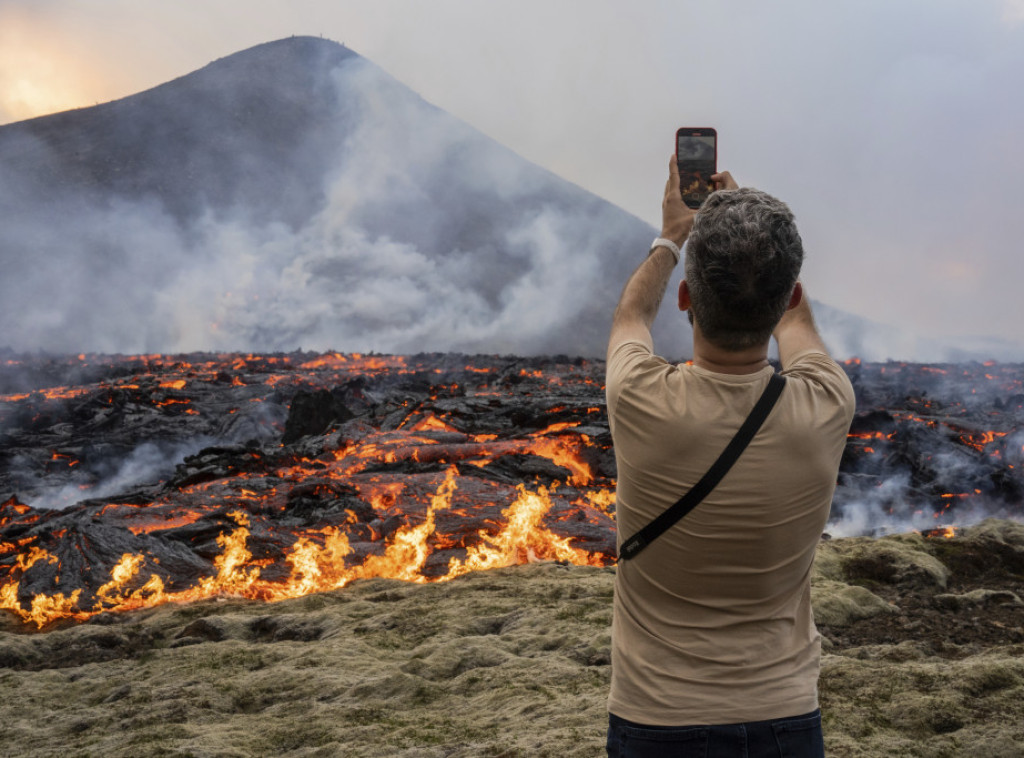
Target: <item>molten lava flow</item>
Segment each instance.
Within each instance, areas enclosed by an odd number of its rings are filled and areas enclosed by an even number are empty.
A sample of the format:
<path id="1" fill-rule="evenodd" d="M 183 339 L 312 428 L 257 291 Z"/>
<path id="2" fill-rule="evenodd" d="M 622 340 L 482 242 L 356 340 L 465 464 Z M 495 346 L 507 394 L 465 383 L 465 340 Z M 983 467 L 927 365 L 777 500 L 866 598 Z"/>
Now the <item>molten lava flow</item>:
<path id="1" fill-rule="evenodd" d="M 891 440 L 893 437 L 893 433 L 885 434 L 887 433 L 877 432 L 872 432 L 848 433 L 848 439 L 863 440 L 879 440 L 886 439 Z"/>
<path id="2" fill-rule="evenodd" d="M 255 560 L 248 546 L 252 516 L 240 509 L 229 513 L 237 528 L 219 534 L 215 540 L 222 552 L 213 559 L 213 574 L 200 579 L 192 588 L 168 591 L 165 582 L 145 555 L 125 553 L 109 572 L 109 579 L 95 591 L 93 603 L 82 606 L 83 590 L 77 589 L 68 596 L 35 594 L 26 610 L 18 598 L 18 580 L 0 585 L 0 607 L 41 628 L 60 619 L 84 620 L 101 612 L 130 610 L 172 602 L 189 602 L 223 596 L 275 601 L 341 588 L 355 580 L 380 577 L 418 583 L 447 581 L 470 572 L 543 560 L 557 560 L 583 565 L 605 565 L 607 557 L 572 546 L 572 538 L 558 536 L 542 524 L 554 505 L 550 492 L 544 486 L 533 492 L 519 484 L 515 501 L 501 512 L 505 522 L 497 529 L 477 531 L 478 543 L 467 548 L 465 558 L 452 557 L 443 573 L 428 574 L 424 567 L 437 547 L 450 540 L 437 532 L 437 517 L 453 508 L 459 481 L 458 469 L 452 465 L 431 497 L 422 521 L 396 529 L 381 552 L 369 552 L 353 563 L 353 549 L 345 532 L 332 526 L 300 536 L 286 552 L 284 563 L 290 568 L 285 578 L 272 581 L 262 578 L 261 572 L 268 562 Z M 53 564 L 57 559 L 46 551 L 34 546 L 18 556 L 12 573 L 16 580 L 40 560 Z M 375 499 L 379 505 L 393 504 L 404 483 L 380 484 Z M 590 499 L 596 503 L 608 503 L 608 493 L 593 493 Z M 144 578 L 146 565 L 152 567 Z M 254 497 L 258 493 L 242 490 Z"/>
<path id="3" fill-rule="evenodd" d="M 430 414 L 425 417 L 411 427 L 411 431 L 419 432 L 424 431 L 435 431 L 456 432 L 457 430 L 434 415 Z"/>
<path id="4" fill-rule="evenodd" d="M 0 607 L 36 628 L 61 619 L 83 620 L 98 613 L 227 596 L 273 600 L 340 588 L 357 579 L 388 577 L 414 582 L 444 581 L 471 571 L 539 559 L 606 565 L 614 553 L 614 466 L 603 405 L 603 366 L 582 361 L 438 355 L 295 354 L 217 354 L 116 356 L 81 354 L 34 367 L 30 357 L 0 366 L 0 421 L 16 449 L 0 449 L 27 471 L 0 470 Z M 836 497 L 859 498 L 893 477 L 908 477 L 915 485 L 893 507 L 922 516 L 934 513 L 936 526 L 956 520 L 959 510 L 1018 497 L 1023 488 L 1020 412 L 1024 411 L 1024 372 L 1013 366 L 869 364 L 849 360 L 847 366 L 864 403 L 843 460 L 847 470 Z M 156 480 L 111 489 L 106 479 L 142 441 L 213 445 L 176 461 Z M 112 493 L 78 501 L 63 512 L 33 508 L 48 492 Z M 296 409 L 299 392 L 310 396 L 309 419 Z M 958 462 L 956 477 L 943 472 L 948 461 Z M 286 419 L 296 431 L 285 445 Z"/>
<path id="5" fill-rule="evenodd" d="M 984 452 L 986 446 L 998 439 L 1007 436 L 1006 432 L 985 431 L 978 433 L 969 433 L 961 436 L 960 438 L 963 443 L 972 447 L 980 452 Z"/>
<path id="6" fill-rule="evenodd" d="M 404 356 L 384 355 L 365 356 L 358 353 L 347 354 L 335 353 L 330 353 L 316 359 L 302 363 L 298 368 L 307 369 L 321 369 L 326 368 L 357 372 L 364 374 L 383 371 L 405 370 L 408 366 Z"/>
<path id="7" fill-rule="evenodd" d="M 594 477 L 590 465 L 583 460 L 580 455 L 581 447 L 589 443 L 589 438 L 585 435 L 563 435 L 555 437 L 540 437 L 527 444 L 524 448 L 529 452 L 547 458 L 557 465 L 568 469 L 572 472 L 570 483 L 579 486 L 585 486 L 591 483 Z"/>

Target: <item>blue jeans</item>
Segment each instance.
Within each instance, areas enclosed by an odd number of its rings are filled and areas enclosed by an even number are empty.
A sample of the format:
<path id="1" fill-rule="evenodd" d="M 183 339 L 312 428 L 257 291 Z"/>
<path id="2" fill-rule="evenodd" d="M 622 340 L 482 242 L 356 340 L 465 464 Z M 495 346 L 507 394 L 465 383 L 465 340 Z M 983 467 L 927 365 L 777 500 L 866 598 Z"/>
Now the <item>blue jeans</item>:
<path id="1" fill-rule="evenodd" d="M 651 726 L 634 723 L 610 714 L 606 748 L 608 758 L 825 758 L 820 709 L 804 715 L 771 720 L 721 725 L 677 727 Z"/>

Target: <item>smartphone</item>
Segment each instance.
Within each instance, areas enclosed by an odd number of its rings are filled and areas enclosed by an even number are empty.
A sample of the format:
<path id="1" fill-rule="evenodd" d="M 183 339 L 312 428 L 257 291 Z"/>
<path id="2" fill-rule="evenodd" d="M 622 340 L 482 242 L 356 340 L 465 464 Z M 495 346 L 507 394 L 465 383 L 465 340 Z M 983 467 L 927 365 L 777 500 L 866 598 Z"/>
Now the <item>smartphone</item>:
<path id="1" fill-rule="evenodd" d="M 676 156 L 680 177 L 680 187 L 683 200 L 688 207 L 697 209 L 711 193 L 714 188 L 710 177 L 717 172 L 717 134 L 715 128 L 682 127 L 676 131 Z"/>

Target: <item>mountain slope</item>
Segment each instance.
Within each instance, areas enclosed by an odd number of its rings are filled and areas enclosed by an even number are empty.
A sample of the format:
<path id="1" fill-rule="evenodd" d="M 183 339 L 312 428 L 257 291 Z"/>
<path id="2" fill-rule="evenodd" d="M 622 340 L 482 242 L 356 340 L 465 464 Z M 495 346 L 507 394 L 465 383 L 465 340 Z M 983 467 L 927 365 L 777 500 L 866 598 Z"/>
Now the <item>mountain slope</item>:
<path id="1" fill-rule="evenodd" d="M 340 44 L 307 36 L 259 44 L 150 90 L 109 103 L 0 126 L 0 267 L 0 318 L 5 327 L 0 346 L 21 350 L 115 353 L 305 349 L 392 352 L 441 351 L 602 356 L 612 309 L 628 275 L 642 259 L 656 230 L 639 219 L 538 167 L 430 104 L 367 60 Z M 874 360 L 962 360 L 992 357 L 1024 359 L 1022 348 L 976 340 L 943 345 L 819 305 L 819 324 L 834 354 Z M 669 292 L 653 331 L 658 351 L 673 358 L 690 354 L 690 331 Z"/>
<path id="2" fill-rule="evenodd" d="M 139 352 L 205 349 L 282 350 L 298 348 L 407 352 L 423 349 L 480 352 L 602 354 L 611 309 L 628 274 L 643 256 L 655 230 L 633 216 L 530 163 L 426 102 L 369 62 L 337 43 L 306 37 L 267 43 L 217 61 L 192 74 L 122 100 L 0 127 L 0 206 L 12 221 L 0 231 L 0 263 L 8 273 L 0 286 L 0 316 L 10 327 L 1 342 L 20 350 Z M 672 355 L 685 352 L 688 329 L 676 312 L 658 326 L 660 346 Z"/>
<path id="3" fill-rule="evenodd" d="M 341 46 L 308 37 L 257 46 L 216 62 L 199 71 L 150 90 L 106 104 L 30 120 L 0 129 L 4 164 L 48 194 L 55 188 L 158 199 L 179 218 L 191 218 L 210 207 L 222 211 L 233 205 L 245 207 L 255 214 L 305 221 L 318 200 L 318 188 L 300 180 L 316 173 L 315 157 L 331 156 L 333 146 L 324 124 L 336 131 L 345 130 L 345 114 L 330 76 L 336 68 L 359 56 Z"/>

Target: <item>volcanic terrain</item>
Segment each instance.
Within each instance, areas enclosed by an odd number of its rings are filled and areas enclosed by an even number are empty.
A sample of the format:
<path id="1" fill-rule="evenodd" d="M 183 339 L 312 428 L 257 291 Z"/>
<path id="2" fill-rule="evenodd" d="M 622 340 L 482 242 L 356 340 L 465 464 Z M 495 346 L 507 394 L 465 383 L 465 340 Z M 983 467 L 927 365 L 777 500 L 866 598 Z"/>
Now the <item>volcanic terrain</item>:
<path id="1" fill-rule="evenodd" d="M 0 127 L 1 311 L 6 346 L 0 354 L 0 741 L 18 756 L 589 756 L 601 753 L 613 575 L 615 464 L 604 406 L 602 361 L 576 357 L 602 354 L 612 302 L 656 231 L 647 224 L 519 157 L 434 107 L 345 46 L 309 37 L 259 45 L 151 90 L 115 102 Z M 1019 364 L 870 362 L 845 361 L 858 399 L 828 528 L 818 548 L 813 601 L 825 652 L 821 689 L 830 756 L 1018 756 L 1022 740 L 1024 527 L 1024 372 Z M 875 344 L 862 322 L 819 308 L 827 335 L 844 356 Z M 687 353 L 682 317 L 665 313 L 654 330 L 662 354 Z"/>
<path id="2" fill-rule="evenodd" d="M 609 630 L 614 569 L 543 562 L 465 575 L 447 583 L 417 584 L 388 579 L 359 580 L 343 589 L 275 603 L 223 599 L 96 616 L 86 623 L 43 634 L 24 635 L 17 624 L 0 633 L 0 737 L 6 747 L 30 758 L 105 756 L 293 756 L 411 758 L 602 756 L 609 674 Z M 1024 602 L 1024 531 L 1018 523 L 990 520 L 950 537 L 913 535 L 827 540 L 820 545 L 812 595 L 825 649 L 820 686 L 828 754 L 837 758 L 952 757 L 1016 758 L 1024 735 Z"/>
<path id="3" fill-rule="evenodd" d="M 598 755 L 607 685 L 615 472 L 603 403 L 603 363 L 578 359 L 419 354 L 411 356 L 294 353 L 52 357 L 6 354 L 0 372 L 0 588 L 6 630 L 0 634 L 0 680 L 19 696 L 4 699 L 2 738 L 26 755 L 344 755 L 361 756 Z M 983 745 L 986 756 L 1015 755 L 1022 681 L 1024 528 L 995 519 L 964 527 L 988 514 L 1017 515 L 1020 505 L 1022 377 L 1019 365 L 849 364 L 859 406 L 842 466 L 830 530 L 881 535 L 918 523 L 918 533 L 822 540 L 816 566 L 813 602 L 826 653 L 821 689 L 831 755 L 954 755 Z"/>
<path id="4" fill-rule="evenodd" d="M 409 356 L 292 353 L 284 355 L 215 355 L 51 358 L 11 357 L 0 370 L 0 498 L 0 579 L 4 607 L 40 628 L 65 618 L 83 620 L 98 613 L 229 594 L 271 600 L 335 589 L 356 579 L 380 577 L 422 581 L 449 580 L 466 572 L 544 559 L 608 566 L 614 554 L 614 460 L 603 402 L 603 362 L 574 359 L 425 354 Z M 1024 395 L 1019 367 L 1008 365 L 929 365 L 848 363 L 858 402 L 833 507 L 832 531 L 876 534 L 910 525 L 929 532 L 1019 510 L 1024 476 Z"/>

